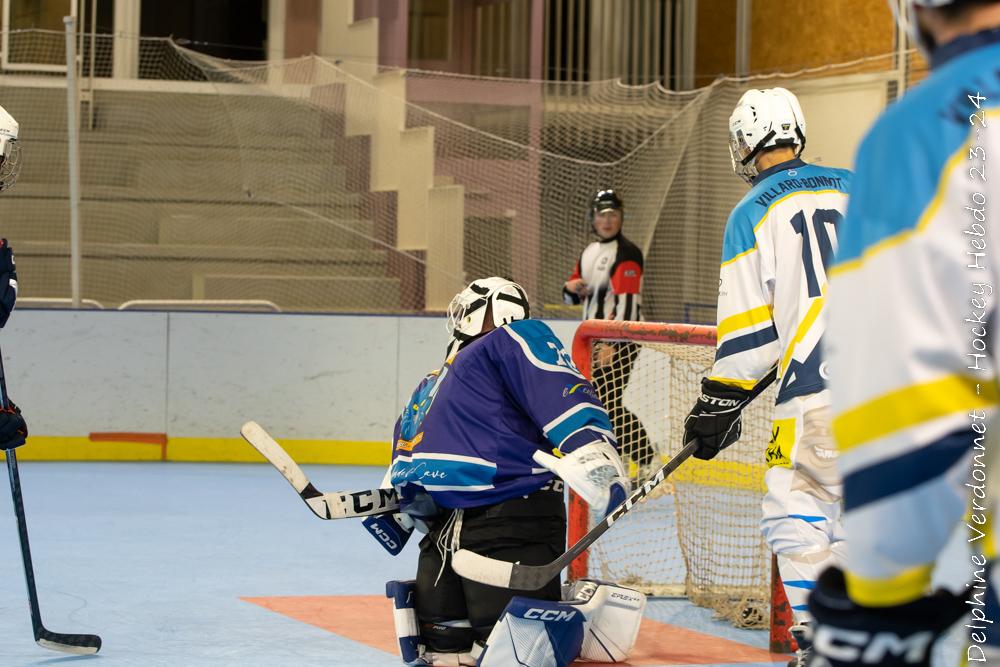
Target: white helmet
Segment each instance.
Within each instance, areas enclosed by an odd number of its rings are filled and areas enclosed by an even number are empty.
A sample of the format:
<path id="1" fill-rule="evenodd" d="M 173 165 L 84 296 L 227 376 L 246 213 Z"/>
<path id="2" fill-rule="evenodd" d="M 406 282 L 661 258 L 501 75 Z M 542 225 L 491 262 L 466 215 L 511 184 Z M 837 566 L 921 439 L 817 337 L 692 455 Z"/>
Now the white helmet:
<path id="1" fill-rule="evenodd" d="M 15 184 L 21 168 L 21 154 L 18 140 L 19 130 L 19 124 L 6 110 L 0 107 L 0 192 L 9 189 Z"/>
<path id="2" fill-rule="evenodd" d="M 447 329 L 451 339 L 448 348 L 448 355 L 482 333 L 488 304 L 492 306 L 492 320 L 495 327 L 531 317 L 526 292 L 517 284 L 507 279 L 499 277 L 490 277 L 474 281 L 453 298 L 448 308 L 448 318 Z"/>
<path id="3" fill-rule="evenodd" d="M 887 0 L 898 24 L 907 32 L 922 54 L 926 58 L 934 45 L 928 41 L 928 36 L 920 28 L 915 15 L 914 7 L 938 8 L 954 4 L 959 0 Z"/>
<path id="4" fill-rule="evenodd" d="M 754 89 L 746 91 L 740 99 L 729 120 L 729 140 L 733 171 L 749 183 L 757 174 L 756 159 L 763 149 L 779 146 L 796 146 L 795 156 L 800 156 L 806 142 L 806 126 L 803 113 L 796 97 L 789 91 L 781 87 L 764 90 Z"/>

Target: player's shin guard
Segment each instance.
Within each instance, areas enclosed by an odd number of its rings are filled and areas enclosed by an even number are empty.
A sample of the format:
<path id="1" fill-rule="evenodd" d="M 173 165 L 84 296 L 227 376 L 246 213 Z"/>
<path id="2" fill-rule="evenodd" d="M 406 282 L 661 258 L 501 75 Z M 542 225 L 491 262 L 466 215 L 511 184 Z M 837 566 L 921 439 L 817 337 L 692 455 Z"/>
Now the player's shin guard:
<path id="1" fill-rule="evenodd" d="M 816 580 L 821 572 L 831 566 L 837 566 L 841 565 L 836 555 L 828 548 L 821 551 L 807 554 L 781 553 L 777 554 L 778 567 L 785 592 L 792 610 L 794 620 L 797 625 L 808 623 L 812 620 L 808 610 L 808 598 L 811 591 L 815 588 Z"/>

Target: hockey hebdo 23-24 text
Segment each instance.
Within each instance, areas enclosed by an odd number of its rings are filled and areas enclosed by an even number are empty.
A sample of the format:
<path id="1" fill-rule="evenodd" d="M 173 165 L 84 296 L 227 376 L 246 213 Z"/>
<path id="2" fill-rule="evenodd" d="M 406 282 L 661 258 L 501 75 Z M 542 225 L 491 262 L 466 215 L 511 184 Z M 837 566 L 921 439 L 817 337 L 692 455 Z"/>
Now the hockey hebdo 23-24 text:
<path id="1" fill-rule="evenodd" d="M 965 624 L 969 631 L 969 643 L 966 650 L 968 662 L 987 662 L 983 646 L 986 641 L 986 631 L 993 622 L 985 613 L 986 582 L 985 569 L 988 559 L 982 549 L 976 552 L 976 546 L 988 533 L 986 457 L 986 410 L 972 409 L 969 414 L 974 434 L 972 463 L 967 487 L 972 491 L 968 523 L 969 536 L 967 540 L 971 547 L 971 575 L 968 584 L 971 594 L 967 602 L 971 610 L 971 619 Z M 970 103 L 970 137 L 968 147 L 968 176 L 973 186 L 969 201 L 964 207 L 968 224 L 963 233 L 967 236 L 970 249 L 966 251 L 969 258 L 968 269 L 974 273 L 986 271 L 989 259 L 986 255 L 986 151 L 980 144 L 982 129 L 986 127 L 986 115 L 981 105 L 987 99 L 978 92 L 967 96 Z M 966 353 L 969 360 L 968 369 L 976 373 L 992 373 L 991 369 L 982 366 L 988 345 L 986 317 L 989 310 L 988 303 L 993 294 L 993 287 L 990 283 L 973 281 L 971 285 L 970 314 L 965 320 L 971 327 L 971 350 Z M 977 396 L 982 394 L 981 384 L 976 382 Z M 996 381 L 991 377 L 986 377 L 987 382 Z"/>

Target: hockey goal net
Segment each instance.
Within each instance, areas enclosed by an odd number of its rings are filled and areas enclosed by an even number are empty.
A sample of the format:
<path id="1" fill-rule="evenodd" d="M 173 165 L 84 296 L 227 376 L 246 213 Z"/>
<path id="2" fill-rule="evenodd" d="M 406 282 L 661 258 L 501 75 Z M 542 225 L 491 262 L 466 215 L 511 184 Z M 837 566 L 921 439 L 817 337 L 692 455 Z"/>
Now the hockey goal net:
<path id="1" fill-rule="evenodd" d="M 764 483 L 764 453 L 770 437 L 775 390 L 772 386 L 744 410 L 742 438 L 711 461 L 688 459 L 643 502 L 622 519 L 569 569 L 572 579 L 588 576 L 619 582 L 652 595 L 687 598 L 695 604 L 713 609 L 717 616 L 739 627 L 772 628 L 772 643 L 779 642 L 787 621 L 785 608 L 772 623 L 771 556 L 759 529 Z M 707 326 L 590 320 L 580 324 L 573 345 L 573 358 L 607 407 L 630 474 L 643 480 L 683 447 L 683 421 L 698 396 L 701 378 L 710 374 L 715 352 L 716 328 Z M 575 542 L 601 517 L 588 511 L 587 505 L 575 498 L 571 499 L 569 543 Z"/>

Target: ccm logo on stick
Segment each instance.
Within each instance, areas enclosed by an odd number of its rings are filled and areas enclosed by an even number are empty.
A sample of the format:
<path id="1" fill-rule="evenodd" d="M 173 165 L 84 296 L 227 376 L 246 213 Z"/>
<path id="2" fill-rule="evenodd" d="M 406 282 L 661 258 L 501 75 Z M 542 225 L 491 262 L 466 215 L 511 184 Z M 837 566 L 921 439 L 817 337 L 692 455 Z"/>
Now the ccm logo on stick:
<path id="1" fill-rule="evenodd" d="M 546 610 L 535 608 L 531 608 L 524 614 L 524 618 L 548 621 L 567 621 L 573 618 L 577 612 L 573 611 Z"/>

